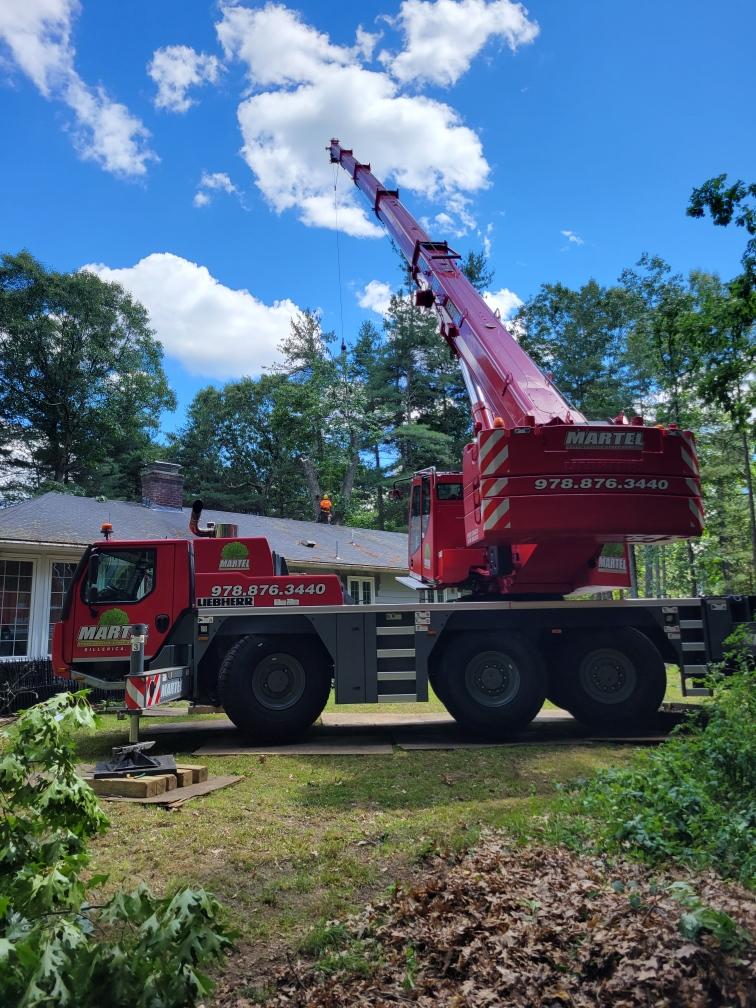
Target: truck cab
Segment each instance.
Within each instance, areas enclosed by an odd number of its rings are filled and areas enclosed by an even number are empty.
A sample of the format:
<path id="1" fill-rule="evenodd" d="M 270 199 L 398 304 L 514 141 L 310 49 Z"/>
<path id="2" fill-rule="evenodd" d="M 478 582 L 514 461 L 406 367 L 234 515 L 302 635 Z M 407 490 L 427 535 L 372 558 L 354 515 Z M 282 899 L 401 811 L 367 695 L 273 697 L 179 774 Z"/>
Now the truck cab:
<path id="1" fill-rule="evenodd" d="M 131 627 L 136 624 L 146 624 L 145 659 L 148 663 L 157 658 L 180 618 L 192 605 L 192 544 L 184 540 L 105 541 L 89 547 L 79 565 L 65 601 L 60 621 L 55 628 L 53 638 L 53 667 L 57 675 L 68 677 L 71 670 L 87 673 L 100 680 L 122 680 L 129 665 Z"/>

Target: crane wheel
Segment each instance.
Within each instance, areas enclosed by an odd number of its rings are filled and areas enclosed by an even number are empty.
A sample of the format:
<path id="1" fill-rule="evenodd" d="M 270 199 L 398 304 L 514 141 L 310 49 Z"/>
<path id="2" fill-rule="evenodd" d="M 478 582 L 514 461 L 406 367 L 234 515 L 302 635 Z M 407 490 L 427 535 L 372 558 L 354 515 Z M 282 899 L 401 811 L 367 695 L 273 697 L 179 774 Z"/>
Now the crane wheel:
<path id="1" fill-rule="evenodd" d="M 221 703 L 229 717 L 240 730 L 260 741 L 285 742 L 297 736 L 317 719 L 325 706 L 330 692 L 332 676 L 332 662 L 319 642 L 304 636 L 283 638 L 247 636 L 238 641 L 226 654 L 218 673 L 218 690 Z"/>
<path id="2" fill-rule="evenodd" d="M 666 673 L 663 659 L 654 644 L 641 632 L 633 628 L 616 628 L 609 630 L 588 630 L 572 636 L 558 653 L 559 677 L 558 694 L 562 703 L 575 718 L 593 729 L 638 727 L 653 723 L 666 691 Z"/>
<path id="3" fill-rule="evenodd" d="M 539 650 L 519 634 L 491 632 L 472 635 L 457 635 L 444 649 L 434 670 L 434 687 L 448 710 L 462 727 L 478 735 L 493 738 L 506 737 L 528 724 L 537 714 L 544 702 L 546 689 L 546 676 Z"/>

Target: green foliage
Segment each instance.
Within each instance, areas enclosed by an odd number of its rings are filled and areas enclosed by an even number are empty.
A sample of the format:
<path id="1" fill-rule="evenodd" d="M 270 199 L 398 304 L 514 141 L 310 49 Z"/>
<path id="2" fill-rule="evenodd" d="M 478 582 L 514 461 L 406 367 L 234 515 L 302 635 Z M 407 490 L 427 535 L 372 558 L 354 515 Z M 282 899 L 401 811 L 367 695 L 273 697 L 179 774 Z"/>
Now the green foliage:
<path id="1" fill-rule="evenodd" d="M 91 789 L 77 776 L 71 730 L 93 727 L 94 718 L 83 693 L 60 695 L 23 713 L 11 730 L 2 733 L 7 742 L 0 767 L 0 1003 L 25 1008 L 64 1006 L 83 1008 L 185 1008 L 210 991 L 211 983 L 199 966 L 218 957 L 230 942 L 219 921 L 220 905 L 204 890 L 182 889 L 164 899 L 156 898 L 141 884 L 131 892 L 118 892 L 103 904 L 93 906 L 87 894 L 107 881 L 104 876 L 81 879 L 90 859 L 86 843 L 109 825 Z"/>
<path id="2" fill-rule="evenodd" d="M 689 884 L 681 881 L 670 885 L 669 892 L 685 909 L 678 924 L 679 931 L 686 938 L 697 941 L 704 932 L 712 934 L 724 951 L 736 953 L 743 952 L 753 940 L 749 932 L 740 926 L 725 912 L 706 905 Z"/>
<path id="3" fill-rule="evenodd" d="M 169 388 L 162 367 L 162 348 L 150 328 L 146 310 L 119 287 L 85 271 L 66 274 L 49 271 L 26 251 L 0 259 L 0 430 L 6 443 L 17 447 L 5 452 L 17 485 L 36 488 L 48 481 L 81 487 L 84 492 L 138 498 L 138 470 L 154 450 L 150 439 L 158 432 L 160 412 L 175 407 L 175 397 Z"/>
<path id="4" fill-rule="evenodd" d="M 715 868 L 721 875 L 733 877 L 748 885 L 756 886 L 756 852 L 752 843 L 756 824 L 756 674 L 747 658 L 740 657 L 735 673 L 717 678 L 714 698 L 704 707 L 703 720 L 686 725 L 656 750 L 639 755 L 628 768 L 603 772 L 585 784 L 578 798 L 578 809 L 588 817 L 587 830 L 601 849 L 639 856 L 652 862 L 670 860 Z"/>
<path id="5" fill-rule="evenodd" d="M 608 419 L 623 411 L 630 412 L 647 382 L 640 370 L 631 368 L 628 358 L 628 333 L 637 319 L 638 305 L 626 290 L 619 287 L 603 288 L 595 280 L 591 280 L 576 292 L 560 284 L 544 284 L 537 295 L 524 306 L 519 317 L 526 330 L 520 343 L 543 370 L 551 373 L 556 385 L 569 402 L 591 419 Z"/>
<path id="6" fill-rule="evenodd" d="M 414 989 L 416 985 L 416 981 L 419 965 L 415 948 L 412 944 L 405 946 L 405 971 L 402 981 L 402 985 L 406 991 L 410 991 Z"/>
<path id="7" fill-rule="evenodd" d="M 348 938 L 348 933 L 345 925 L 341 922 L 330 921 L 315 926 L 305 937 L 299 945 L 300 951 L 308 955 L 315 956 L 327 950 L 341 949 Z"/>
<path id="8" fill-rule="evenodd" d="M 373 941 L 350 938 L 340 949 L 326 949 L 319 957 L 314 966 L 315 971 L 326 976 L 337 974 L 368 977 L 374 973 L 379 964 L 378 949 Z"/>
<path id="9" fill-rule="evenodd" d="M 690 217 L 702 218 L 708 210 L 716 226 L 728 226 L 734 218 L 736 226 L 743 227 L 750 237 L 742 260 L 746 277 L 750 279 L 751 285 L 756 279 L 756 183 L 747 184 L 737 179 L 732 185 L 726 185 L 728 174 L 724 173 L 706 181 L 703 185 L 693 190 L 687 212 Z"/>

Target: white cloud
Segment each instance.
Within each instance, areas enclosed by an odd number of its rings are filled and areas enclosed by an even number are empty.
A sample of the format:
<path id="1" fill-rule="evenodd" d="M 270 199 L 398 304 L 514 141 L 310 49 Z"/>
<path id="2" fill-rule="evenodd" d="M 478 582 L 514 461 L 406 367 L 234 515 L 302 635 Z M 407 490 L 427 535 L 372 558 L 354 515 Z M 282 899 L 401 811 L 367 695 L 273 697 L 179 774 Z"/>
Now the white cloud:
<path id="1" fill-rule="evenodd" d="M 372 33 L 365 31 L 360 24 L 357 29 L 355 37 L 355 50 L 357 54 L 367 61 L 372 59 L 375 46 L 382 36 L 381 33 Z"/>
<path id="2" fill-rule="evenodd" d="M 496 312 L 497 308 L 503 321 L 510 320 L 517 312 L 523 304 L 522 299 L 514 292 L 506 288 L 503 288 L 496 292 L 484 292 L 483 298 L 490 308 Z"/>
<path id="3" fill-rule="evenodd" d="M 370 159 L 378 177 L 418 192 L 442 205 L 440 209 L 459 218 L 460 226 L 471 227 L 468 194 L 487 186 L 489 169 L 478 137 L 449 105 L 422 96 L 401 94 L 399 85 L 385 72 L 367 68 L 370 50 L 365 31 L 359 30 L 355 46 L 350 48 L 333 44 L 329 37 L 303 21 L 296 12 L 275 3 L 255 10 L 226 3 L 216 29 L 227 58 L 245 62 L 253 93 L 241 103 L 237 112 L 243 139 L 242 153 L 267 201 L 278 212 L 296 208 L 304 224 L 334 228 L 334 171 L 323 148 L 331 136 L 338 135 L 366 160 Z M 352 235 L 371 238 L 382 233 L 344 173 L 338 172 L 338 227 Z"/>
<path id="4" fill-rule="evenodd" d="M 490 258 L 492 249 L 494 225 L 490 221 L 483 232 L 478 232 L 482 242 L 483 252 L 486 258 Z"/>
<path id="5" fill-rule="evenodd" d="M 392 294 L 392 287 L 387 283 L 376 280 L 371 280 L 357 295 L 358 304 L 362 307 L 383 316 L 387 313 L 389 308 Z"/>
<path id="6" fill-rule="evenodd" d="M 381 59 L 400 82 L 423 81 L 444 85 L 454 84 L 468 69 L 473 59 L 491 39 L 502 39 L 513 52 L 520 46 L 532 42 L 539 32 L 537 23 L 529 19 L 527 10 L 520 4 L 507 0 L 433 0 L 403 0 L 396 23 L 402 28 L 405 40 L 405 49 L 394 57 L 387 53 L 381 53 Z"/>
<path id="7" fill-rule="evenodd" d="M 219 59 L 215 56 L 197 52 L 187 45 L 172 45 L 156 50 L 148 67 L 148 73 L 157 86 L 157 92 L 154 103 L 156 107 L 179 113 L 185 112 L 195 103 L 188 95 L 189 89 L 198 87 L 206 83 L 215 84 L 223 68 Z"/>
<path id="8" fill-rule="evenodd" d="M 211 193 L 220 191 L 237 197 L 243 205 L 242 195 L 239 189 L 231 180 L 228 174 L 219 172 L 213 173 L 204 172 L 201 177 L 196 194 L 193 199 L 193 204 L 196 208 L 208 205 L 212 199 Z"/>
<path id="9" fill-rule="evenodd" d="M 153 253 L 129 268 L 112 269 L 103 264 L 92 264 L 81 267 L 96 274 L 106 281 L 119 283 L 146 307 L 149 313 L 152 325 L 167 354 L 182 363 L 189 372 L 211 378 L 223 379 L 255 374 L 281 359 L 277 347 L 290 331 L 290 322 L 300 309 L 289 298 L 267 305 L 246 290 L 229 288 L 215 279 L 205 267 L 170 253 Z"/>
<path id="10" fill-rule="evenodd" d="M 569 243 L 574 244 L 579 246 L 585 243 L 584 241 L 578 234 L 571 230 L 567 229 L 568 230 L 561 230 L 560 233 L 567 239 Z"/>
<path id="11" fill-rule="evenodd" d="M 75 144 L 82 157 L 95 161 L 108 171 L 118 175 L 139 176 L 146 174 L 147 161 L 158 159 L 148 146 L 149 133 L 140 121 L 124 105 L 112 100 L 101 86 L 93 87 L 85 83 L 75 69 L 75 51 L 71 38 L 73 20 L 80 10 L 79 0 L 4 0 L 0 5 L 0 41 L 5 43 L 15 64 L 33 83 L 46 99 L 63 102 L 74 113 L 75 119 L 72 129 Z"/>

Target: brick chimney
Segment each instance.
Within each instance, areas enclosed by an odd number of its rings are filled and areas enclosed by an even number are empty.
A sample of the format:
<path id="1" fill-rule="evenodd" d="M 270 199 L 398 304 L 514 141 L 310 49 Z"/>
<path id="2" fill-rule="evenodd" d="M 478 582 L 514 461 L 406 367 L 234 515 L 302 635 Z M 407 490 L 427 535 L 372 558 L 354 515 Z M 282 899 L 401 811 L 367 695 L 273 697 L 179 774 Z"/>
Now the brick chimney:
<path id="1" fill-rule="evenodd" d="M 142 505 L 151 508 L 177 510 L 182 509 L 184 479 L 178 464 L 168 462 L 158 461 L 147 464 L 141 471 L 142 491 Z"/>

